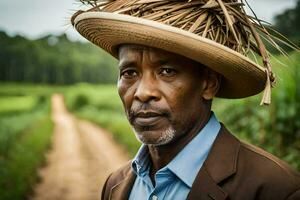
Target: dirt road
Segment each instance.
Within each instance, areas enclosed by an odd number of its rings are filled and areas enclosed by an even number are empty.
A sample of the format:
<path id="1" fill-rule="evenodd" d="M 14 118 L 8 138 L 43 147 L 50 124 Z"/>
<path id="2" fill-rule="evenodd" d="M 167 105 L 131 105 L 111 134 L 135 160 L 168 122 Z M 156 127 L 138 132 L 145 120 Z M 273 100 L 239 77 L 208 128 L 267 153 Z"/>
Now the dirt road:
<path id="1" fill-rule="evenodd" d="M 77 119 L 66 110 L 62 95 L 54 95 L 52 98 L 52 117 L 55 124 L 53 139 L 52 149 L 47 156 L 47 166 L 40 171 L 41 182 L 36 188 L 33 200 L 99 200 L 101 188 L 108 174 L 129 160 L 128 155 L 113 140 L 108 133 L 104 130 L 88 122 Z"/>

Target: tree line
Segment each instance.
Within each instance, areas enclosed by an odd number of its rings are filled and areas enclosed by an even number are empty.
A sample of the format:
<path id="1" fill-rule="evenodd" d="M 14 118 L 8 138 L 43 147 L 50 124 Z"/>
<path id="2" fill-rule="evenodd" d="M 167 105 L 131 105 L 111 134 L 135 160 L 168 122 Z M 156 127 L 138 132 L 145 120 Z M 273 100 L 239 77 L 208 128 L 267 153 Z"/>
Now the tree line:
<path id="1" fill-rule="evenodd" d="M 103 83 L 112 83 L 116 81 L 117 77 L 117 71 L 116 62 L 106 53 L 96 46 L 85 43 L 69 41 L 66 35 L 56 36 L 51 36 L 51 35 L 35 40 L 29 40 L 21 36 L 10 37 L 4 32 L 0 32 L 0 81 L 39 83 L 56 84 L 72 84 L 78 82 Z"/>
<path id="2" fill-rule="evenodd" d="M 300 46 L 300 0 L 297 0 L 295 8 L 291 8 L 284 11 L 280 14 L 275 17 L 275 29 L 288 38 L 297 45 Z"/>

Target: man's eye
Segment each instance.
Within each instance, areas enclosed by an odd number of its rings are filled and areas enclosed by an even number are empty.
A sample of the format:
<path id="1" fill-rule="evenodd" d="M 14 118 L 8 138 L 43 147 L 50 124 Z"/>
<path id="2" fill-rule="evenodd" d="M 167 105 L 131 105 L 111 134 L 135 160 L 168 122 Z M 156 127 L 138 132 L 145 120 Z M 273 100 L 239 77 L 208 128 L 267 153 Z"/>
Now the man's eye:
<path id="1" fill-rule="evenodd" d="M 126 78 L 132 78 L 136 76 L 137 76 L 137 72 L 134 70 L 125 70 L 127 71 L 123 71 L 121 74 L 121 77 Z"/>
<path id="2" fill-rule="evenodd" d="M 160 72 L 161 75 L 166 76 L 172 76 L 176 74 L 178 72 L 176 70 L 169 68 L 163 68 Z"/>

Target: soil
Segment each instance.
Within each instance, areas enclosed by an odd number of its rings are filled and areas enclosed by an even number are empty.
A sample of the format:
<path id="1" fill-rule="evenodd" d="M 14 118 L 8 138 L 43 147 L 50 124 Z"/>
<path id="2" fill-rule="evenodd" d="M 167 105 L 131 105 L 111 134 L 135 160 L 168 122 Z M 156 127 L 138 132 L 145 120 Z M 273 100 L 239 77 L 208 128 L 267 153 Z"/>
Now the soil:
<path id="1" fill-rule="evenodd" d="M 34 190 L 33 200 L 99 200 L 102 187 L 108 175 L 128 161 L 129 157 L 125 150 L 120 147 L 113 139 L 110 133 L 103 129 L 95 125 L 90 122 L 78 119 L 68 112 L 64 103 L 63 96 L 57 94 L 52 96 L 52 118 L 55 125 L 52 144 L 52 148 L 47 155 L 47 165 L 39 171 L 41 181 Z"/>

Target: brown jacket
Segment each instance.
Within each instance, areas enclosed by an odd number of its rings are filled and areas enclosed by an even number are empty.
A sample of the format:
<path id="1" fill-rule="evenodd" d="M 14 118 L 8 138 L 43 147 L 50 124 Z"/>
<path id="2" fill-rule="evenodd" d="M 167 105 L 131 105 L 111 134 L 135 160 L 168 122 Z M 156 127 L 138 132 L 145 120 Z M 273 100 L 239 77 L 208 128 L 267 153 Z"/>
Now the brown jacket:
<path id="1" fill-rule="evenodd" d="M 241 142 L 226 130 L 226 128 L 222 127 L 204 164 L 197 176 L 193 184 L 190 192 L 187 198 L 189 200 L 223 200 L 227 199 L 236 200 L 281 200 L 285 199 L 290 200 L 300 200 L 300 175 L 291 169 L 282 161 L 270 154 L 258 148 Z M 126 200 L 129 196 L 135 179 L 135 175 L 131 169 L 130 163 L 127 163 L 124 167 L 111 174 L 107 180 L 102 192 L 102 200 Z"/>

